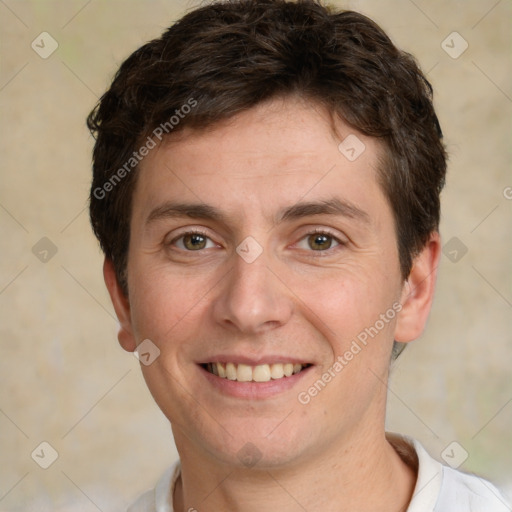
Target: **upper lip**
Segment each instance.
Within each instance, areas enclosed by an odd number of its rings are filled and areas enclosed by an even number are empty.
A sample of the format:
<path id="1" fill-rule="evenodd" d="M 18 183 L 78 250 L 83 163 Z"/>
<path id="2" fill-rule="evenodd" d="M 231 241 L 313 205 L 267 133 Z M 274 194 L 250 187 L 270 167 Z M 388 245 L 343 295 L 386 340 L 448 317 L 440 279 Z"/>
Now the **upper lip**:
<path id="1" fill-rule="evenodd" d="M 255 366 L 267 364 L 282 364 L 289 363 L 306 365 L 308 364 L 312 364 L 311 361 L 300 358 L 290 356 L 278 355 L 264 355 L 257 357 L 250 357 L 245 355 L 227 354 L 218 354 L 210 357 L 210 358 L 201 360 L 198 364 L 217 363 L 226 363 L 243 364 L 251 366 Z"/>

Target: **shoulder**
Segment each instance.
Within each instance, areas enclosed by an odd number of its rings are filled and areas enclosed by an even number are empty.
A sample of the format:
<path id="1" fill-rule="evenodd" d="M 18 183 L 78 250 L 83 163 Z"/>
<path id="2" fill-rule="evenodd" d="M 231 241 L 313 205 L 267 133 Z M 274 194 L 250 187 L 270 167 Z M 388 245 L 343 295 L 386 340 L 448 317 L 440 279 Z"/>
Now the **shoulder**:
<path id="1" fill-rule="evenodd" d="M 180 464 L 179 460 L 166 470 L 158 482 L 155 488 L 142 494 L 127 510 L 127 512 L 173 512 L 173 498 L 175 484 L 180 474 Z"/>
<path id="2" fill-rule="evenodd" d="M 486 480 L 475 475 L 464 473 L 443 465 L 443 474 L 439 496 L 435 511 L 440 512 L 450 511 L 456 509 L 471 512 L 477 512 L 485 510 L 487 512 L 509 512 L 512 510 L 496 487 Z"/>
<path id="3" fill-rule="evenodd" d="M 417 482 L 407 512 L 512 512 L 512 510 L 496 487 L 489 482 L 475 475 L 464 473 L 442 464 L 429 455 L 421 443 L 409 437 L 388 433 L 387 438 L 400 456 L 407 464 L 417 472 Z"/>
<path id="4" fill-rule="evenodd" d="M 128 507 L 127 512 L 156 512 L 155 496 L 154 490 L 146 492 L 139 497 L 132 505 Z"/>

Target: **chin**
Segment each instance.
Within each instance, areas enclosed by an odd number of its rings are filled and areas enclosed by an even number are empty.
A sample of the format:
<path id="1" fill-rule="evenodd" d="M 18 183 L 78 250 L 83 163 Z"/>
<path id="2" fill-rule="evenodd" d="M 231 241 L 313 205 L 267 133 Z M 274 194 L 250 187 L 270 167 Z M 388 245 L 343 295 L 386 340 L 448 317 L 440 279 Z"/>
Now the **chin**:
<path id="1" fill-rule="evenodd" d="M 288 421 L 294 414 L 287 413 L 280 417 L 260 418 L 234 418 L 227 422 L 223 423 L 222 427 L 218 426 L 209 432 L 196 432 L 197 438 L 204 450 L 208 452 L 218 461 L 228 466 L 258 470 L 264 470 L 277 469 L 291 465 L 303 456 L 306 451 L 311 448 L 311 430 L 304 424 L 299 428 L 295 425 L 291 425 Z"/>

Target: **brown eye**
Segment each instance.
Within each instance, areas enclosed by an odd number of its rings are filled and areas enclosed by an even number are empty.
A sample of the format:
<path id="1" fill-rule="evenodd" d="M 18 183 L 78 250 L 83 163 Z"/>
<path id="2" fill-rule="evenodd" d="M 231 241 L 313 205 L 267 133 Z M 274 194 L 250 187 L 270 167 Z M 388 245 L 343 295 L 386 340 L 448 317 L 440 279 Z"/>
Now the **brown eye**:
<path id="1" fill-rule="evenodd" d="M 313 251 L 318 253 L 327 251 L 331 254 L 330 250 L 335 250 L 337 246 L 344 245 L 344 242 L 340 241 L 336 236 L 327 231 L 315 231 L 305 235 L 300 241 L 296 243 L 295 247 L 304 251 Z"/>
<path id="2" fill-rule="evenodd" d="M 187 233 L 174 240 L 173 244 L 180 249 L 187 251 L 197 251 L 214 247 L 215 245 L 207 236 L 200 233 L 190 232 L 192 233 Z"/>
<path id="3" fill-rule="evenodd" d="M 332 236 L 326 234 L 320 233 L 315 233 L 308 236 L 307 240 L 309 248 L 313 250 L 318 251 L 326 250 L 331 248 L 334 240 Z"/>
<path id="4" fill-rule="evenodd" d="M 202 249 L 206 246 L 207 238 L 202 235 L 198 234 L 188 234 L 183 237 L 183 243 L 185 247 L 189 250 L 198 250 Z"/>

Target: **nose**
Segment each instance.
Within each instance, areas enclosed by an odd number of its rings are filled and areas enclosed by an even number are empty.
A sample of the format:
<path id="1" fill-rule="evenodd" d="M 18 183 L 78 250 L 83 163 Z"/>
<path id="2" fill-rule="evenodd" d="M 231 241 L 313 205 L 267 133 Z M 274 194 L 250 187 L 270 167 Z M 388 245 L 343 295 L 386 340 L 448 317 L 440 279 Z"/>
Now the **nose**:
<path id="1" fill-rule="evenodd" d="M 234 267 L 225 277 L 214 305 L 213 312 L 216 322 L 228 328 L 247 334 L 256 334 L 279 327 L 287 323 L 293 313 L 293 302 L 289 292 L 273 270 L 268 267 L 268 261 L 265 252 L 254 261 L 249 263 L 235 253 L 234 258 Z"/>

